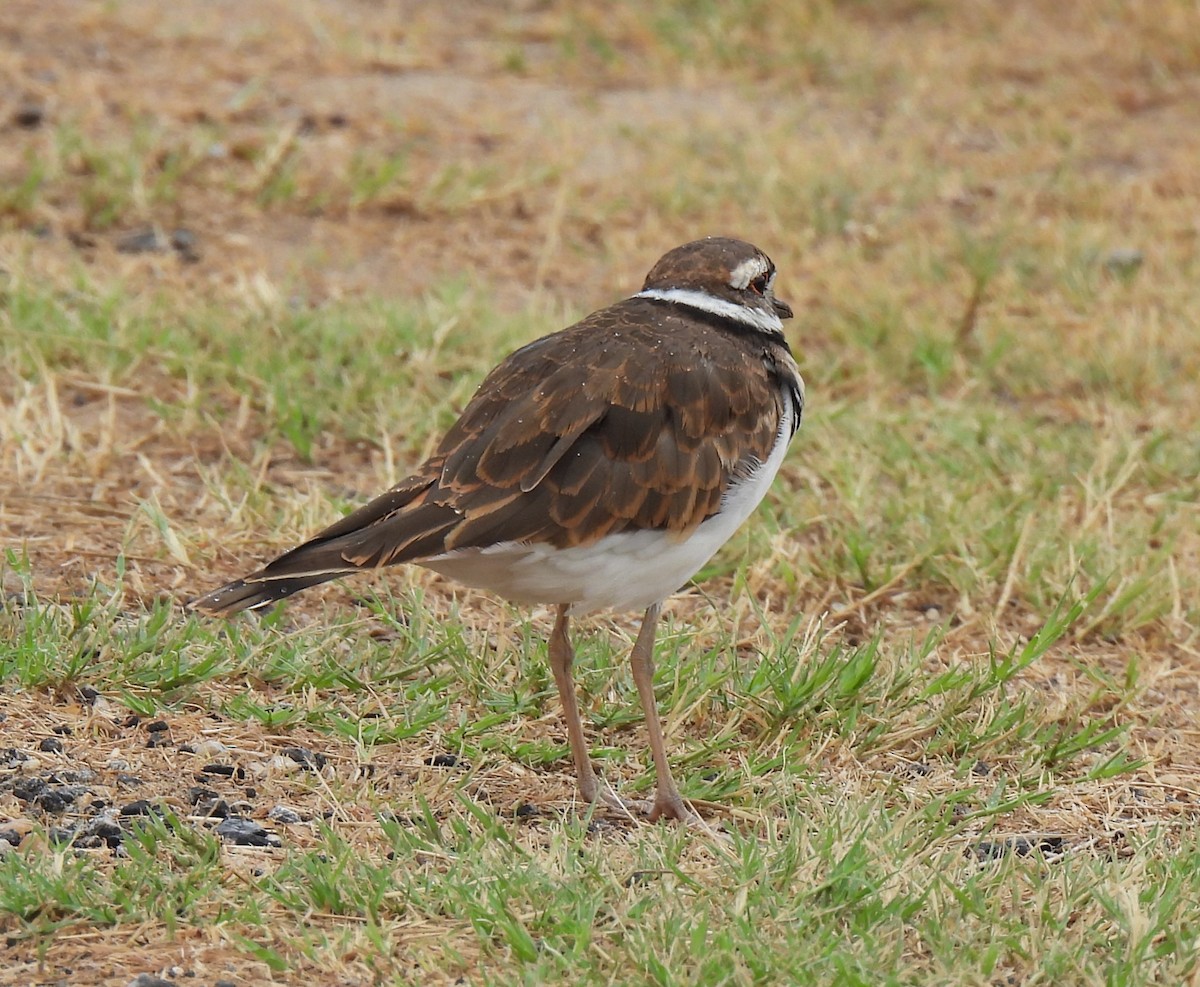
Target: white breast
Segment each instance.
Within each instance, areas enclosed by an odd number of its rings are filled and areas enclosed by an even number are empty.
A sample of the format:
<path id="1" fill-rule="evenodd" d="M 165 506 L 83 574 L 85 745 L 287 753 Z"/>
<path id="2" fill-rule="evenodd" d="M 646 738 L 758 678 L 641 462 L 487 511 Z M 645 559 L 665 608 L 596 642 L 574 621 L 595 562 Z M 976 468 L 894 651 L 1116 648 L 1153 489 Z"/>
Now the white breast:
<path id="1" fill-rule="evenodd" d="M 776 440 L 766 462 L 727 489 L 720 510 L 702 523 L 684 542 L 664 531 L 648 530 L 622 532 L 607 536 L 592 544 L 559 549 L 549 545 L 508 542 L 486 548 L 460 550 L 423 561 L 423 565 L 473 587 L 484 589 L 516 603 L 570 604 L 572 614 L 604 609 L 641 610 L 673 593 L 691 578 L 737 530 L 761 501 L 780 468 L 792 436 L 795 411 L 790 393 L 783 393 L 783 414 Z"/>

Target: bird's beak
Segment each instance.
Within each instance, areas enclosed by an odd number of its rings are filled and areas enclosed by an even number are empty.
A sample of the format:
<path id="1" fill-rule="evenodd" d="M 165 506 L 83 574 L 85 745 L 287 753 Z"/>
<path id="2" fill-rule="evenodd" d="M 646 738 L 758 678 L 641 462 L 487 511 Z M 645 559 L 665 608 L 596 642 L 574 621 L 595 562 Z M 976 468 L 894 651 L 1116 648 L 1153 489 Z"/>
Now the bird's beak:
<path id="1" fill-rule="evenodd" d="M 782 319 L 789 319 L 793 317 L 793 311 L 790 305 L 786 302 L 780 299 L 774 298 L 772 301 L 776 314 Z"/>

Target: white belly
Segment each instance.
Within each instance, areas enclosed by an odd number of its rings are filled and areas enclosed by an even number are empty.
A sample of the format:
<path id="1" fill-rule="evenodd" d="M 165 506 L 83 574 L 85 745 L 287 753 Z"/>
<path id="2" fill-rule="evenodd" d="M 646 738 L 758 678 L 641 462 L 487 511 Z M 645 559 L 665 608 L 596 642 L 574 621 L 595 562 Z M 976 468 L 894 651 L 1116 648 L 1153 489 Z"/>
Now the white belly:
<path id="1" fill-rule="evenodd" d="M 628 531 L 609 535 L 592 544 L 561 549 L 549 545 L 508 542 L 486 548 L 460 550 L 423 561 L 423 565 L 470 586 L 487 590 L 516 603 L 570 604 L 572 614 L 600 610 L 642 610 L 669 595 L 689 580 L 737 530 L 761 501 L 782 464 L 792 433 L 793 402 L 785 396 L 784 414 L 776 441 L 766 462 L 727 490 L 719 512 L 706 520 L 685 540 L 659 530 Z"/>

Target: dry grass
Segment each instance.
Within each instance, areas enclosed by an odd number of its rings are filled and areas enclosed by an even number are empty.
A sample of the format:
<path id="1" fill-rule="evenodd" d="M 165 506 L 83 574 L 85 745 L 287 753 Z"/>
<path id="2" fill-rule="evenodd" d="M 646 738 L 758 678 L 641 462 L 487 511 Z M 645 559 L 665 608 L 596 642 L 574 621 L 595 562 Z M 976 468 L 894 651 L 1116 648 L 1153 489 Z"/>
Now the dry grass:
<path id="1" fill-rule="evenodd" d="M 0 529 L 5 550 L 0 746 L 32 751 L 60 725 L 65 750 L 3 767 L 0 815 L 27 834 L 0 882 L 10 910 L 4 982 L 125 982 L 146 969 L 242 982 L 511 982 L 576 966 L 585 982 L 1155 983 L 1196 978 L 1195 842 L 1200 621 L 1200 276 L 1200 13 L 1195 4 L 765 3 L 545 4 L 6 2 L 0 16 Z M 778 261 L 813 409 L 771 501 L 672 610 L 659 684 L 685 786 L 734 834 L 732 851 L 659 828 L 578 818 L 548 672 L 536 652 L 546 624 L 418 572 L 312 595 L 265 625 L 220 629 L 181 617 L 173 602 L 263 559 L 404 473 L 506 349 L 631 289 L 668 245 L 713 231 L 753 238 Z M 40 814 L 11 793 L 14 779 L 88 768 L 93 797 L 118 806 L 144 797 L 187 825 L 154 821 L 133 860 L 55 846 L 52 831 L 87 813 Z M 251 815 L 283 803 L 300 811 L 280 850 L 222 847 L 186 798 L 208 738 L 255 779 Z M 599 758 L 626 790 L 648 782 L 622 657 L 630 625 L 601 619 L 582 674 Z M 976 850 L 1017 836 L 1045 852 L 980 864 Z M 300 772 L 278 752 L 299 745 L 324 753 L 325 770 Z M 166 718 L 175 746 L 145 748 L 145 719 Z M 163 250 L 128 252 L 138 234 L 160 237 Z M 145 907 L 152 886 L 179 911 Z M 445 752 L 464 760 L 450 770 L 425 764 Z"/>

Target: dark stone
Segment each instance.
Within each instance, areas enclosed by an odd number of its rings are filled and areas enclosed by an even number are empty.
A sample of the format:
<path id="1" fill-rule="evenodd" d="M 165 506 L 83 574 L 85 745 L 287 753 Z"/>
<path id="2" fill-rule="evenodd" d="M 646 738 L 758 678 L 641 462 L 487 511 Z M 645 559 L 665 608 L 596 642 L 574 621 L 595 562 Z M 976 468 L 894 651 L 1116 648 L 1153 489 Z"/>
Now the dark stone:
<path id="1" fill-rule="evenodd" d="M 35 129 L 43 123 L 46 114 L 44 107 L 38 104 L 29 102 L 21 104 L 12 115 L 12 122 L 17 126 L 24 129 Z"/>
<path id="2" fill-rule="evenodd" d="M 167 731 L 170 729 L 169 725 L 165 720 L 156 720 L 146 725 L 146 730 L 151 733 Z"/>
<path id="3" fill-rule="evenodd" d="M 120 809 L 120 814 L 123 817 L 138 816 L 148 816 L 158 811 L 152 803 L 145 799 L 139 799 L 127 804 Z"/>
<path id="4" fill-rule="evenodd" d="M 290 747 L 283 750 L 282 754 L 302 766 L 305 770 L 317 772 L 326 765 L 326 758 L 321 754 L 304 747 Z"/>
<path id="5" fill-rule="evenodd" d="M 238 816 L 231 816 L 222 820 L 216 827 L 217 834 L 224 839 L 237 845 L 265 847 L 270 846 L 282 846 L 279 838 L 255 821 Z"/>
<path id="6" fill-rule="evenodd" d="M 130 981 L 127 987 L 176 987 L 176 981 L 165 979 L 156 975 L 146 973 L 142 973 Z"/>
<path id="7" fill-rule="evenodd" d="M 1066 848 L 1065 839 L 1060 836 L 1023 837 L 1017 836 L 995 841 L 981 841 L 967 848 L 967 852 L 974 855 L 979 860 L 999 859 L 1007 855 L 1027 856 L 1035 852 L 1052 855 L 1063 853 Z"/>
<path id="8" fill-rule="evenodd" d="M 206 816 L 212 818 L 226 818 L 230 816 L 231 812 L 230 805 L 225 799 L 220 798 L 204 799 L 195 805 L 195 814 L 201 816 Z"/>
<path id="9" fill-rule="evenodd" d="M 44 779 L 35 777 L 17 778 L 12 784 L 12 792 L 19 800 L 27 802 L 31 801 L 50 788 Z"/>
<path id="10" fill-rule="evenodd" d="M 74 841 L 75 846 L 85 849 L 97 849 L 103 846 L 114 850 L 122 845 L 125 834 L 121 827 L 107 813 L 90 820 L 77 828 Z"/>
<path id="11" fill-rule="evenodd" d="M 9 767 L 14 767 L 19 764 L 30 760 L 31 756 L 27 753 L 15 747 L 0 749 L 0 766 Z"/>
<path id="12" fill-rule="evenodd" d="M 460 764 L 459 759 L 455 754 L 444 753 L 425 758 L 424 764 L 435 767 L 454 767 Z"/>
<path id="13" fill-rule="evenodd" d="M 48 737 L 39 742 L 38 751 L 49 753 L 63 753 L 64 747 L 62 741 L 55 737 Z"/>
<path id="14" fill-rule="evenodd" d="M 83 786 L 69 786 L 65 785 L 52 788 L 39 794 L 33 803 L 48 813 L 58 813 L 64 811 L 75 802 L 78 797 L 89 792 Z"/>
<path id="15" fill-rule="evenodd" d="M 153 228 L 145 228 L 119 236 L 116 242 L 116 248 L 118 252 L 127 253 L 144 253 L 159 252 L 167 249 L 167 241 Z"/>
<path id="16" fill-rule="evenodd" d="M 227 777 L 232 777 L 235 773 L 236 768 L 232 765 L 216 763 L 212 763 L 204 766 L 200 769 L 202 774 L 206 774 Z"/>
<path id="17" fill-rule="evenodd" d="M 182 260 L 189 263 L 194 263 L 202 259 L 197 249 L 198 238 L 192 231 L 180 227 L 170 234 L 170 244 Z"/>

